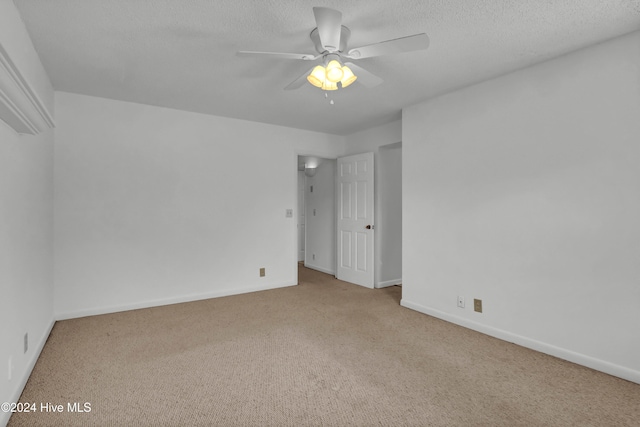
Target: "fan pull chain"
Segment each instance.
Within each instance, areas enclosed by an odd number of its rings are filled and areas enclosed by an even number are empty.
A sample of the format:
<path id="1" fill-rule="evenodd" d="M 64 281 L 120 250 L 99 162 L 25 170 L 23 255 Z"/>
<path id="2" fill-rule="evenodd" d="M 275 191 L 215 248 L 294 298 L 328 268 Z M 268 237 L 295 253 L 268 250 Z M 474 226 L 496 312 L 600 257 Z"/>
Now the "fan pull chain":
<path id="1" fill-rule="evenodd" d="M 329 102 L 330 105 L 334 105 L 334 100 L 332 99 L 330 99 Z M 326 99 L 328 99 L 328 94 L 325 90 L 324 94 Z"/>

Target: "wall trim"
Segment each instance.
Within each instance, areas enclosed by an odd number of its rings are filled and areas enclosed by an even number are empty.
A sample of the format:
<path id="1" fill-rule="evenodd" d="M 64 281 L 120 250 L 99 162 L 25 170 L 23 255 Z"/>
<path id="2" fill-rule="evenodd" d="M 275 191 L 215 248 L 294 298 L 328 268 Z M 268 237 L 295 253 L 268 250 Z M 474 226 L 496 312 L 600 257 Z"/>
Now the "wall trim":
<path id="1" fill-rule="evenodd" d="M 0 43 L 0 119 L 6 123 L 19 134 L 27 134 L 36 135 L 55 126 L 52 115 L 26 80 L 2 45 Z"/>
<path id="2" fill-rule="evenodd" d="M 20 378 L 16 388 L 10 398 L 9 402 L 18 402 L 26 384 L 44 347 L 55 324 L 55 320 L 51 320 L 48 326 L 38 341 L 37 345 L 26 365 L 22 375 Z M 11 413 L 6 413 L 0 410 L 0 425 L 6 425 L 10 419 Z"/>
<path id="3" fill-rule="evenodd" d="M 489 326 L 467 319 L 447 313 L 409 301 L 403 298 L 400 304 L 404 307 L 477 331 L 493 337 L 531 349 L 565 360 L 633 382 L 640 384 L 640 372 L 599 359 L 529 338 L 500 329 Z"/>
<path id="4" fill-rule="evenodd" d="M 377 282 L 374 287 L 377 288 L 381 288 L 393 286 L 402 284 L 402 280 L 400 277 L 399 279 L 395 279 L 381 282 Z"/>
<path id="5" fill-rule="evenodd" d="M 285 282 L 262 286 L 258 286 L 241 289 L 227 289 L 218 291 L 167 298 L 144 301 L 130 304 L 126 304 L 103 307 L 97 307 L 86 309 L 56 312 L 55 317 L 56 320 L 64 320 L 127 311 L 175 304 L 242 294 L 274 289 L 298 285 L 297 283 Z"/>
<path id="6" fill-rule="evenodd" d="M 335 271 L 322 267 L 306 263 L 304 263 L 304 267 L 318 271 L 331 275 L 335 277 Z"/>

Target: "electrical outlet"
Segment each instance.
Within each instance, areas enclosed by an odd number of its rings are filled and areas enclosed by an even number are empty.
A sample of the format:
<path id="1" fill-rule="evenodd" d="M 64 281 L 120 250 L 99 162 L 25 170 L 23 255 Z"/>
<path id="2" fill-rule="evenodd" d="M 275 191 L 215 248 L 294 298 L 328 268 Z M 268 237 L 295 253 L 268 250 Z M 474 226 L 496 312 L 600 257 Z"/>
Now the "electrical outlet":
<path id="1" fill-rule="evenodd" d="M 266 275 L 266 269 L 264 268 L 260 268 L 260 272 L 259 273 L 260 277 L 265 277 Z"/>
<path id="2" fill-rule="evenodd" d="M 474 311 L 477 312 L 482 313 L 482 300 L 478 299 L 474 299 Z"/>
<path id="3" fill-rule="evenodd" d="M 315 260 L 316 259 L 316 255 L 314 254 L 312 254 L 312 260 Z"/>
<path id="4" fill-rule="evenodd" d="M 288 218 L 292 218 L 293 216 L 293 209 L 286 209 L 286 217 Z"/>
<path id="5" fill-rule="evenodd" d="M 24 353 L 27 353 L 28 349 L 28 333 L 25 333 L 24 338 Z"/>
<path id="6" fill-rule="evenodd" d="M 465 297 L 463 296 L 458 296 L 457 301 L 457 306 L 460 308 L 465 308 Z"/>

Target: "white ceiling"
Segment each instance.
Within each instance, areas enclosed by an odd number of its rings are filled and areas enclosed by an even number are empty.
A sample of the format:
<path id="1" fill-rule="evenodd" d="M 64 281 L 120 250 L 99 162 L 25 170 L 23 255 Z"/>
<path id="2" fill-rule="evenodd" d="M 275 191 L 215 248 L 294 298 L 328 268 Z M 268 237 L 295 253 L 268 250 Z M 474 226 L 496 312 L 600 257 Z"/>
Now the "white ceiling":
<path id="1" fill-rule="evenodd" d="M 588 45 L 640 29 L 640 0 L 357 0 L 353 1 L 261 0 L 14 0 L 56 90 L 78 93 L 343 135 L 400 118 L 401 109 L 439 94 L 545 60 Z M 358 64 L 386 80 L 381 86 L 368 89 L 356 83 L 332 94 L 335 104 L 330 105 L 320 90 L 307 84 L 298 90 L 284 91 L 284 87 L 311 66 L 307 61 L 236 57 L 237 50 L 315 53 L 309 34 L 315 26 L 312 6 L 332 7 L 343 12 L 343 22 L 352 32 L 349 48 L 423 32 L 429 35 L 431 43 L 427 51 L 359 60 Z"/>

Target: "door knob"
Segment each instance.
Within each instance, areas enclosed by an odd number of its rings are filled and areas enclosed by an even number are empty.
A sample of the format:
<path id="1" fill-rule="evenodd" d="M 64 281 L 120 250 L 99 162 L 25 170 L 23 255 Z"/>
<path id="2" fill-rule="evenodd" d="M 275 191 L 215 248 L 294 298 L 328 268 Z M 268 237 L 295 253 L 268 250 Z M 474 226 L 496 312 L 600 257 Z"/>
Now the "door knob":
<path id="1" fill-rule="evenodd" d="M 374 229 L 374 226 L 372 225 L 368 225 L 364 228 L 369 229 Z"/>

